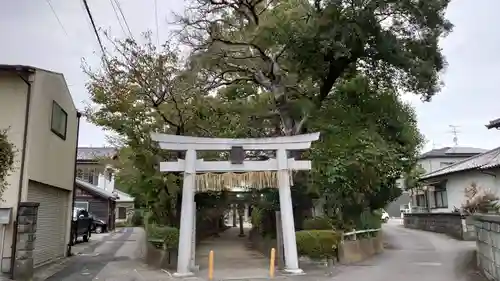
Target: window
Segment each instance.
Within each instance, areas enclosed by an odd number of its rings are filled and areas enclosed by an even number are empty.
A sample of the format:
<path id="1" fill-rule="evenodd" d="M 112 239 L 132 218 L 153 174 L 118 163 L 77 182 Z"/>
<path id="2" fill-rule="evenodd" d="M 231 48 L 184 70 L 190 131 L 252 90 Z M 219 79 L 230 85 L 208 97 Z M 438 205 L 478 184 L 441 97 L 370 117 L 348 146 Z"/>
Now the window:
<path id="1" fill-rule="evenodd" d="M 87 211 L 88 211 L 89 203 L 87 202 L 79 201 L 75 201 L 75 206 L 74 204 L 75 209 L 83 209 Z"/>
<path id="2" fill-rule="evenodd" d="M 125 219 L 127 218 L 126 213 L 126 208 L 124 207 L 119 207 L 118 210 L 118 219 Z"/>
<path id="3" fill-rule="evenodd" d="M 440 188 L 436 188 L 434 192 L 435 208 L 448 208 L 447 195 L 446 187 L 438 187 Z"/>
<path id="4" fill-rule="evenodd" d="M 416 200 L 417 206 L 422 207 L 427 207 L 426 197 L 425 194 L 418 194 L 420 195 L 416 195 Z"/>
<path id="5" fill-rule="evenodd" d="M 77 178 L 94 185 L 97 185 L 98 183 L 98 176 L 97 169 L 95 168 L 78 168 L 77 170 L 77 174 L 76 176 Z"/>
<path id="6" fill-rule="evenodd" d="M 68 117 L 67 113 L 63 110 L 61 106 L 54 101 L 53 104 L 52 108 L 51 129 L 52 132 L 57 135 L 64 140 L 66 139 L 67 127 L 67 117 Z"/>

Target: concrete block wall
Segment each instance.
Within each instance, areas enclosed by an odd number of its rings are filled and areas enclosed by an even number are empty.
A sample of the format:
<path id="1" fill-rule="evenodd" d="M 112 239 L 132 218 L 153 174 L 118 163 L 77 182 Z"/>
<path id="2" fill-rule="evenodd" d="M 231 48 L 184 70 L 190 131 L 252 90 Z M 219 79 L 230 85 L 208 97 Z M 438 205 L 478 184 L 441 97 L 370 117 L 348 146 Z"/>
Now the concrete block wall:
<path id="1" fill-rule="evenodd" d="M 457 239 L 475 241 L 475 232 L 473 226 L 473 220 L 458 213 L 409 213 L 404 215 L 404 226 L 407 228 L 417 229 L 446 234 Z"/>
<path id="2" fill-rule="evenodd" d="M 474 223 L 477 234 L 477 265 L 490 280 L 500 281 L 500 215 L 494 215 L 482 214 L 474 216 Z"/>

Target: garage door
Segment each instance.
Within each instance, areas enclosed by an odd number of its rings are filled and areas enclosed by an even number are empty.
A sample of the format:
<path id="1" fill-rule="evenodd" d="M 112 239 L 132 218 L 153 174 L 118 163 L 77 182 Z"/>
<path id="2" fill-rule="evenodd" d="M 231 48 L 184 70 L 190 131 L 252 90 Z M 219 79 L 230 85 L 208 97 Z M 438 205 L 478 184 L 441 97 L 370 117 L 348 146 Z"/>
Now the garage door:
<path id="1" fill-rule="evenodd" d="M 35 266 L 43 264 L 65 256 L 66 248 L 66 244 L 65 240 L 67 229 L 67 218 L 69 199 L 69 192 L 61 189 L 31 181 L 28 186 L 28 201 L 40 203 L 38 213 L 37 228 L 35 244 L 35 248 L 33 253 Z"/>

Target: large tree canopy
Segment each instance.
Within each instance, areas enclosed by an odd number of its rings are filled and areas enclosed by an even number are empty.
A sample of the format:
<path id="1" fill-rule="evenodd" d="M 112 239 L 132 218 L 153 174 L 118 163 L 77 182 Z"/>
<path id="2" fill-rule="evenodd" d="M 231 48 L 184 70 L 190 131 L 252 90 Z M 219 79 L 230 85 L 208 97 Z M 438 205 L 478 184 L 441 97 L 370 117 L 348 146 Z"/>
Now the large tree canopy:
<path id="1" fill-rule="evenodd" d="M 167 217 L 178 215 L 178 194 L 181 178 L 178 174 L 160 174 L 157 170 L 158 160 L 183 157 L 182 153 L 172 154 L 159 150 L 150 139 L 150 132 L 162 132 L 180 135 L 231 137 L 261 137 L 298 134 L 310 131 L 321 131 L 321 139 L 309 153 L 297 153 L 294 157 L 310 157 L 315 166 L 311 175 L 295 174 L 293 191 L 296 210 L 310 208 L 311 196 L 304 196 L 312 191 L 328 201 L 329 209 L 355 217 L 365 210 L 380 208 L 399 195 L 395 180 L 405 174 L 412 173 L 422 138 L 417 129 L 415 113 L 411 107 L 401 101 L 400 94 L 408 91 L 428 100 L 439 90 L 441 83 L 439 76 L 446 64 L 438 46 L 439 40 L 453 27 L 443 16 L 449 0 L 293 0 L 289 1 L 257 0 L 193 0 L 191 6 L 180 18 L 183 28 L 179 34 L 182 41 L 190 46 L 192 51 L 185 61 L 176 50 L 167 46 L 158 49 L 149 39 L 144 46 L 131 39 L 116 42 L 114 55 L 107 58 L 101 69 L 85 69 L 90 78 L 88 86 L 93 104 L 86 109 L 91 122 L 116 133 L 124 150 L 120 165 L 120 182 L 135 189 L 134 193 L 148 206 Z M 223 156 L 217 153 L 198 156 L 207 159 Z M 260 157 L 267 152 L 248 156 Z"/>
<path id="2" fill-rule="evenodd" d="M 306 121 L 331 93 L 335 85 L 353 72 L 361 72 L 375 80 L 377 84 L 382 84 L 396 91 L 404 91 L 422 95 L 423 99 L 429 99 L 440 89 L 439 73 L 446 65 L 438 45 L 439 39 L 450 31 L 452 26 L 443 16 L 450 0 L 336 0 L 324 1 L 294 0 L 290 1 L 240 0 L 195 0 L 182 19 L 183 27 L 182 38 L 194 48 L 193 64 L 202 66 L 202 75 L 211 86 L 234 84 L 251 83 L 272 94 L 275 107 L 269 114 L 279 116 L 283 135 L 300 134 Z"/>
<path id="3" fill-rule="evenodd" d="M 400 189 L 396 184 L 396 180 L 413 168 L 423 139 L 418 130 L 415 114 L 412 107 L 402 102 L 394 92 L 389 89 L 374 88 L 364 76 L 354 78 L 337 88 L 335 94 L 325 101 L 320 111 L 311 119 L 310 128 L 322 132 L 323 136 L 320 142 L 313 147 L 312 154 L 314 169 L 314 177 L 316 189 L 326 198 L 327 207 L 336 213 L 341 212 L 348 216 L 355 217 L 367 208 L 374 210 L 383 207 L 400 195 Z"/>

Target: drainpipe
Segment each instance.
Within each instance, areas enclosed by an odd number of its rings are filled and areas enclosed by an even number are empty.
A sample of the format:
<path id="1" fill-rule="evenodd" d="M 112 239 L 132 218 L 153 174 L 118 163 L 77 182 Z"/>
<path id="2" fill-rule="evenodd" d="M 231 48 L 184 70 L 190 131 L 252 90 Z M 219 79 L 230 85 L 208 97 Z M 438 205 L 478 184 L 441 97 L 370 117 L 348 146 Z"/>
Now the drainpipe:
<path id="1" fill-rule="evenodd" d="M 72 197 L 72 206 L 70 214 L 71 218 L 70 225 L 70 238 L 67 247 L 67 256 L 71 256 L 72 240 L 72 216 L 75 205 L 76 191 L 76 178 L 77 164 L 78 146 L 79 138 L 80 120 L 82 115 L 81 113 L 77 111 L 76 115 L 77 119 L 77 131 L 75 148 L 74 175 L 74 183 Z"/>
<path id="2" fill-rule="evenodd" d="M 13 228 L 12 241 L 11 253 L 10 272 L 11 278 L 13 278 L 15 262 L 16 257 L 17 241 L 17 234 L 18 212 L 22 198 L 25 164 L 26 156 L 27 140 L 29 121 L 31 100 L 32 92 L 32 88 L 33 76 L 34 72 L 30 72 L 27 78 L 20 73 L 18 74 L 19 76 L 27 86 L 27 97 L 25 111 L 25 117 L 22 148 L 20 174 L 18 194 L 16 210 L 16 216 L 13 224 L 14 230 Z"/>

